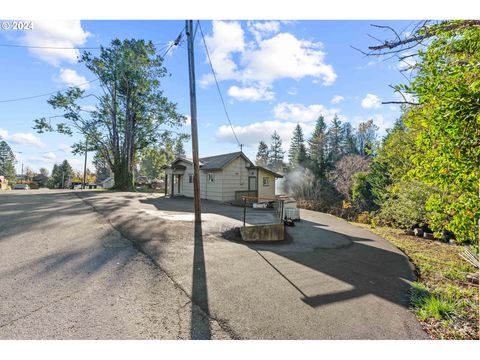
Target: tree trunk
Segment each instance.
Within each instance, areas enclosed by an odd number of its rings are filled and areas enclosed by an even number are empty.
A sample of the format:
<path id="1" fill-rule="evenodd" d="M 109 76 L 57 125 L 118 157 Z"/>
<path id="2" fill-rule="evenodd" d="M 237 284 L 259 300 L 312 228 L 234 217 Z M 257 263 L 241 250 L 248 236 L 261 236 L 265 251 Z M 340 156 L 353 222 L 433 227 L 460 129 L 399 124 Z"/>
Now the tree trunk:
<path id="1" fill-rule="evenodd" d="M 115 183 L 114 189 L 122 191 L 133 191 L 135 190 L 133 178 L 133 174 L 131 170 L 125 161 L 117 163 L 113 170 Z"/>

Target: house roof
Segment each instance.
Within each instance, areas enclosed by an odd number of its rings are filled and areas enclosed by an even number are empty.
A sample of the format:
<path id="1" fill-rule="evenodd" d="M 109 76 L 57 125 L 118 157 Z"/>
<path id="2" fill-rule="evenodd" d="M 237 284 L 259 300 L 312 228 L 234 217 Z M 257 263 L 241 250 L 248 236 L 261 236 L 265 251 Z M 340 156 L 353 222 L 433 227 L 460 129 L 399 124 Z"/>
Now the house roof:
<path id="1" fill-rule="evenodd" d="M 220 170 L 222 169 L 231 162 L 237 158 L 241 156 L 253 166 L 253 163 L 247 158 L 243 152 L 237 152 L 233 153 L 223 154 L 212 156 L 199 158 L 199 163 L 201 170 Z M 193 163 L 192 159 L 182 157 L 178 157 L 172 162 L 170 166 L 166 166 L 163 168 L 170 168 L 174 166 L 177 162 L 183 161 L 189 163 Z"/>
<path id="2" fill-rule="evenodd" d="M 247 169 L 260 169 L 272 175 L 277 178 L 283 178 L 283 175 L 282 175 L 271 170 L 262 166 L 254 165 L 256 166 L 251 166 Z"/>
<path id="3" fill-rule="evenodd" d="M 241 152 L 236 152 L 234 153 L 224 154 L 213 156 L 200 158 L 201 168 L 205 170 L 213 170 L 222 169 L 231 162 L 237 158 L 241 156 L 250 163 L 252 162 Z"/>

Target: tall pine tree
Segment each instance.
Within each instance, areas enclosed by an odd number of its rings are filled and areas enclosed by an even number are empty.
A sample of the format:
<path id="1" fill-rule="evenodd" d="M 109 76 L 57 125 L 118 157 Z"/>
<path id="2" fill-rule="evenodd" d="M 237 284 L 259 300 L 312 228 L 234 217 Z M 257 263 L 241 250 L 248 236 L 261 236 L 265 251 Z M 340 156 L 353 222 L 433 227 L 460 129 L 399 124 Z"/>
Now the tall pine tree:
<path id="1" fill-rule="evenodd" d="M 275 130 L 271 138 L 271 142 L 270 149 L 268 153 L 269 157 L 268 165 L 272 170 L 277 171 L 282 171 L 283 169 L 284 150 L 282 148 L 282 141 L 280 137 Z"/>
<path id="2" fill-rule="evenodd" d="M 309 141 L 309 154 L 311 167 L 313 172 L 316 176 L 320 178 L 324 178 L 325 176 L 327 161 L 326 157 L 327 145 L 326 130 L 326 126 L 325 121 L 323 116 L 319 116 L 316 123 L 314 131 L 310 140 Z"/>
<path id="3" fill-rule="evenodd" d="M 178 138 L 175 143 L 174 153 L 175 157 L 180 157 L 185 158 L 186 156 L 185 150 L 183 144 L 183 140 L 182 138 Z"/>
<path id="4" fill-rule="evenodd" d="M 346 154 L 358 154 L 357 145 L 357 135 L 355 132 L 355 130 L 349 122 L 345 122 L 343 125 L 342 133 L 343 132 L 342 138 L 343 142 L 342 146 L 343 148 L 343 152 Z"/>
<path id="5" fill-rule="evenodd" d="M 331 166 L 340 159 L 343 153 L 342 145 L 343 139 L 343 133 L 342 124 L 337 115 L 335 115 L 327 132 L 328 153 L 327 158 Z"/>
<path id="6" fill-rule="evenodd" d="M 294 130 L 289 151 L 289 163 L 291 167 L 294 167 L 305 161 L 306 157 L 306 151 L 304 143 L 304 138 L 303 131 L 300 125 L 298 123 Z"/>
<path id="7" fill-rule="evenodd" d="M 268 147 L 264 141 L 260 141 L 258 148 L 258 151 L 256 157 L 256 165 L 262 166 L 264 167 L 268 166 L 268 160 L 269 162 L 268 153 Z"/>

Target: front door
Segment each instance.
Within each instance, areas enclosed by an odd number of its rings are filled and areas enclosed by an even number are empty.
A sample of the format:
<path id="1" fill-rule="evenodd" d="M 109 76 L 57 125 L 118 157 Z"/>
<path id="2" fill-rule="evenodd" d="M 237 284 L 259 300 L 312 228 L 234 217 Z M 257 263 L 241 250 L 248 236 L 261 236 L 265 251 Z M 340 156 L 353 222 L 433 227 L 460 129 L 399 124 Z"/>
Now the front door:
<path id="1" fill-rule="evenodd" d="M 250 176 L 249 177 L 248 190 L 251 191 L 256 191 L 257 189 L 257 181 L 256 177 Z"/>
<path id="2" fill-rule="evenodd" d="M 180 194 L 181 192 L 181 187 L 182 175 L 177 175 L 177 193 Z"/>

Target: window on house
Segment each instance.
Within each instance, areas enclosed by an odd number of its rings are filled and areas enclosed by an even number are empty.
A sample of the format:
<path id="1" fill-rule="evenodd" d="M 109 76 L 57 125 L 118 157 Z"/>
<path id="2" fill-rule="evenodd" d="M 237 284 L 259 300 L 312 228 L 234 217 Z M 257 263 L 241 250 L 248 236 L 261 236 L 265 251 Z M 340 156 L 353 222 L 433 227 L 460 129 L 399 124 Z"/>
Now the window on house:
<path id="1" fill-rule="evenodd" d="M 263 186 L 269 186 L 269 177 L 263 177 Z"/>
<path id="2" fill-rule="evenodd" d="M 208 182 L 215 182 L 215 174 L 213 173 L 208 173 Z"/>
<path id="3" fill-rule="evenodd" d="M 193 174 L 189 174 L 189 183 L 193 183 Z"/>

